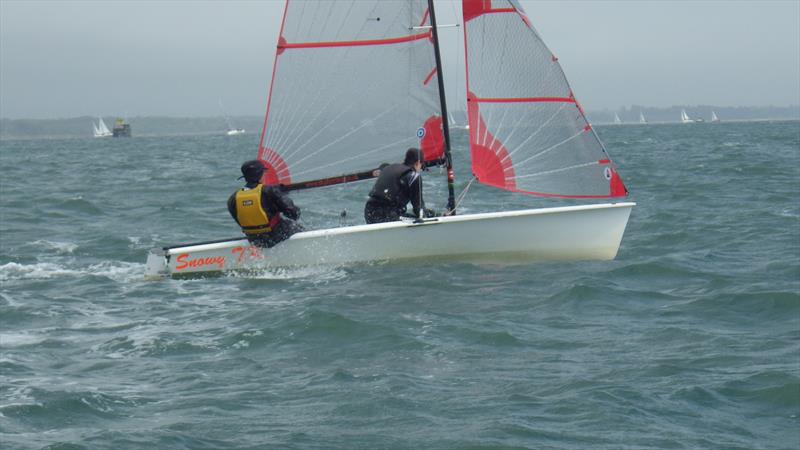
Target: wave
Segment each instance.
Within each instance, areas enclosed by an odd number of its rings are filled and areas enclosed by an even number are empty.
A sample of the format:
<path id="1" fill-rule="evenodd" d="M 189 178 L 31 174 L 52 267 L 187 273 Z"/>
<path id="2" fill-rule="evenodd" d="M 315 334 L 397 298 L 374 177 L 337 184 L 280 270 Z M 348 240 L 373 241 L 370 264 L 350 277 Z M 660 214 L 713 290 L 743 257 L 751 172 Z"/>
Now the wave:
<path id="1" fill-rule="evenodd" d="M 87 425 L 93 424 L 97 419 L 110 419 L 124 417 L 124 410 L 140 405 L 147 402 L 140 399 L 133 400 L 118 396 L 91 391 L 51 391 L 40 388 L 26 388 L 17 391 L 15 400 L 0 406 L 0 413 L 5 417 L 18 419 L 23 422 L 32 422 L 38 424 L 49 423 L 53 425 L 67 423 L 83 423 Z"/>
<path id="2" fill-rule="evenodd" d="M 281 280 L 312 279 L 313 282 L 324 282 L 341 280 L 348 278 L 348 273 L 342 266 L 304 266 L 306 267 L 286 268 L 250 268 L 245 271 L 241 271 L 226 273 L 226 276 L 230 278 L 238 278 L 264 280 Z"/>
<path id="3" fill-rule="evenodd" d="M 61 212 L 66 212 L 70 213 L 70 217 L 72 217 L 72 213 L 78 213 L 82 215 L 99 216 L 105 215 L 107 213 L 103 209 L 97 206 L 92 202 L 83 198 L 82 196 L 78 196 L 59 203 L 59 204 L 57 209 Z"/>
<path id="4" fill-rule="evenodd" d="M 49 262 L 42 262 L 31 264 L 22 264 L 14 262 L 10 262 L 0 266 L 0 281 L 31 280 L 44 280 L 60 278 L 77 278 L 89 276 L 96 277 L 104 277 L 119 282 L 128 282 L 141 280 L 143 276 L 145 265 L 140 263 L 132 263 L 117 261 L 106 261 L 83 267 L 72 268 L 61 264 Z"/>
<path id="5" fill-rule="evenodd" d="M 55 251 L 56 254 L 62 255 L 69 254 L 73 254 L 78 247 L 78 245 L 74 243 L 68 242 L 58 242 L 46 240 L 37 240 L 30 243 L 30 245 L 36 248 L 47 250 Z"/>

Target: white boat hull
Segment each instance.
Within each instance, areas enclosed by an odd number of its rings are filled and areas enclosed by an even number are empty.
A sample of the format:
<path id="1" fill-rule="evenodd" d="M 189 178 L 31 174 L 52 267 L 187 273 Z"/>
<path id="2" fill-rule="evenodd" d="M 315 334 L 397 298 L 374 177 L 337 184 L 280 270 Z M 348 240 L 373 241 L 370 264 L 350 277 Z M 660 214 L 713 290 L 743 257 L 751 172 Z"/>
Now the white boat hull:
<path id="1" fill-rule="evenodd" d="M 404 221 L 316 230 L 298 233 L 276 247 L 265 249 L 252 246 L 245 239 L 153 250 L 148 257 L 146 273 L 147 278 L 224 271 L 320 265 L 334 265 L 373 261 L 435 258 L 439 259 L 496 262 L 572 261 L 579 260 L 610 260 L 615 258 L 634 202 L 576 206 L 464 215 L 427 219 L 420 223 Z"/>

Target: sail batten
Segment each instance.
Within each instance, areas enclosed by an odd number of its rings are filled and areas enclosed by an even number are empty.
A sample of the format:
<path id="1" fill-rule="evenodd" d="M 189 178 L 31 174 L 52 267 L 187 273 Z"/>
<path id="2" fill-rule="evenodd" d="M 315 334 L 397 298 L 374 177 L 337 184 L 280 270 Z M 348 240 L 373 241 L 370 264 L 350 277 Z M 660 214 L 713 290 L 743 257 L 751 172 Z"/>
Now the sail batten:
<path id="1" fill-rule="evenodd" d="M 625 196 L 627 192 L 611 162 L 599 163 L 608 159 L 605 149 L 587 120 L 556 58 L 544 43 L 517 1 L 511 0 L 463 0 L 464 35 L 465 40 L 468 117 L 470 132 L 470 151 L 473 173 L 479 182 L 506 190 L 547 197 L 578 198 L 603 198 Z"/>
<path id="2" fill-rule="evenodd" d="M 520 97 L 490 98 L 481 98 L 475 97 L 473 101 L 480 103 L 540 103 L 544 102 L 561 103 L 575 103 L 575 99 L 567 97 Z"/>
<path id="3" fill-rule="evenodd" d="M 278 49 L 293 49 L 312 48 L 335 47 L 351 47 L 362 46 L 389 45 L 408 42 L 421 39 L 431 39 L 431 32 L 422 33 L 392 38 L 368 40 L 356 41 L 341 41 L 319 42 L 291 43 L 283 43 L 278 45 Z"/>

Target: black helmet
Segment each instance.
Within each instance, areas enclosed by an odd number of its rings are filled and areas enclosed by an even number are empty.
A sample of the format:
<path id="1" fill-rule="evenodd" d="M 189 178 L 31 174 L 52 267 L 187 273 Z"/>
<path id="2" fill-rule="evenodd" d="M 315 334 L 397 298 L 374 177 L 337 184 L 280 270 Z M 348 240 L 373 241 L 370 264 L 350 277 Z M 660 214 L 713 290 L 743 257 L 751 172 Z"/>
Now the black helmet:
<path id="1" fill-rule="evenodd" d="M 264 163 L 260 160 L 252 160 L 244 162 L 241 167 L 242 177 L 239 177 L 239 179 L 244 178 L 248 182 L 259 182 L 263 174 L 266 169 Z"/>
<path id="2" fill-rule="evenodd" d="M 411 166 L 418 162 L 424 161 L 424 155 L 422 150 L 417 148 L 411 148 L 407 149 L 404 160 L 404 164 Z"/>

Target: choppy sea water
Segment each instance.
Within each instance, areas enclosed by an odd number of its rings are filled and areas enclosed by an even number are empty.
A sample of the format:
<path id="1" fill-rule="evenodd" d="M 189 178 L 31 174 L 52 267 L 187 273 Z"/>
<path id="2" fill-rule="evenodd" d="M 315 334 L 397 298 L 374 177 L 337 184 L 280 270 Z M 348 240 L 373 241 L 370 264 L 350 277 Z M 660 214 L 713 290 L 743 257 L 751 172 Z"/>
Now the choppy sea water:
<path id="1" fill-rule="evenodd" d="M 146 254 L 150 247 L 239 235 L 224 206 L 228 195 L 238 187 L 238 165 L 255 155 L 257 136 L 0 141 L 0 446 L 4 449 L 108 449 L 175 448 L 208 449 L 319 448 L 796 449 L 800 442 L 800 122 L 598 127 L 636 203 L 616 261 L 502 266 L 452 263 L 376 264 L 287 270 L 213 279 L 142 281 Z M 359 223 L 368 183 L 294 194 L 308 229 L 339 225 L 341 210 L 347 210 L 346 223 Z M 473 184 L 461 211 L 474 212 L 555 205 L 551 200 L 524 198 Z M 454 145 L 459 191 L 469 181 L 465 134 L 455 132 Z M 426 199 L 437 210 L 444 204 L 443 173 L 425 173 Z"/>

